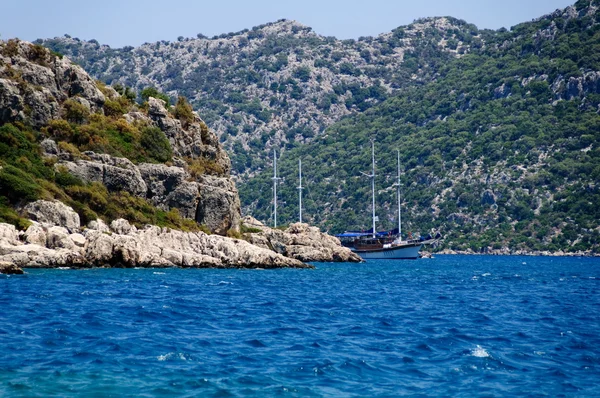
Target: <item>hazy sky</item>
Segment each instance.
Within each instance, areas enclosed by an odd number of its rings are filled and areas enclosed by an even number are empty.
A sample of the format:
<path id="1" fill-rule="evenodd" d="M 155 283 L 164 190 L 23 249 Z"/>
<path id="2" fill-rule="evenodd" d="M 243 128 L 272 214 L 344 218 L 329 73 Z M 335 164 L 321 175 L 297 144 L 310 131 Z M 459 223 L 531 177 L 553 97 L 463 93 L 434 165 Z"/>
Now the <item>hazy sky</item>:
<path id="1" fill-rule="evenodd" d="M 283 18 L 296 20 L 313 28 L 316 33 L 343 39 L 377 35 L 410 23 L 417 18 L 435 16 L 453 16 L 475 24 L 481 28 L 497 29 L 501 27 L 509 28 L 515 24 L 533 19 L 573 4 L 575 0 L 352 0 L 306 0 L 298 1 L 276 0 L 115 0 L 2 0 L 2 21 L 0 25 L 0 39 L 4 40 L 15 37 L 30 41 L 40 38 L 50 38 L 66 34 L 83 39 L 96 39 L 102 44 L 119 47 L 163 40 L 175 41 L 178 36 L 193 37 L 200 33 L 210 36 L 237 31 Z"/>

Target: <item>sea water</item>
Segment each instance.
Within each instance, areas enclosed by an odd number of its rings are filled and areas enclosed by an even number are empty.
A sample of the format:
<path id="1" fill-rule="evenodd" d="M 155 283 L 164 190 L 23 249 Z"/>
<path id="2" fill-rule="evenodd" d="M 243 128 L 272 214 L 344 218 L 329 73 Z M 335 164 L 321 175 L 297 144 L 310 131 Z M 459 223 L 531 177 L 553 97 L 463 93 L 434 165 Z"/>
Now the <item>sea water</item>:
<path id="1" fill-rule="evenodd" d="M 95 269 L 87 270 L 28 270 L 25 276 L 0 276 L 0 396 L 310 396 L 596 396 L 600 396 L 600 259 L 578 258 L 441 256 L 413 261 L 372 261 L 361 264 L 316 264 L 316 270 Z"/>

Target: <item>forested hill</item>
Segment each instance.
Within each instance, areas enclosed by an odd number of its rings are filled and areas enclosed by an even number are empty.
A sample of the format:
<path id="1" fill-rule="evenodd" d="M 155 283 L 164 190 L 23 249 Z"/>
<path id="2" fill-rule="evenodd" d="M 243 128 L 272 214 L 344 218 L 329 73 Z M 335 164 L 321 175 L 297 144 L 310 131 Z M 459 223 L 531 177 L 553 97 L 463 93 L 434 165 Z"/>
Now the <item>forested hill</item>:
<path id="1" fill-rule="evenodd" d="M 175 99 L 180 95 L 187 97 L 210 127 L 215 130 L 230 153 L 234 170 L 242 179 L 266 166 L 265 155 L 271 147 L 290 148 L 310 141 L 344 116 L 361 112 L 382 101 L 404 87 L 422 84 L 435 78 L 441 65 L 453 58 L 483 46 L 488 32 L 478 30 L 475 26 L 453 18 L 428 18 L 377 36 L 344 41 L 318 35 L 309 28 L 294 21 L 282 20 L 239 32 L 207 38 L 200 34 L 195 38 L 181 38 L 176 42 L 147 43 L 137 48 L 130 47 L 115 49 L 99 44 L 96 40 L 84 41 L 69 36 L 38 42 L 76 61 L 93 76 L 108 84 L 120 83 L 141 92 L 144 87 L 153 86 Z"/>
<path id="2" fill-rule="evenodd" d="M 267 222 L 271 215 L 271 148 L 280 150 L 282 176 L 280 222 L 294 222 L 297 212 L 297 159 L 302 157 L 305 168 L 305 213 L 311 223 L 333 232 L 370 225 L 370 185 L 359 172 L 369 170 L 369 136 L 377 134 L 377 172 L 379 229 L 396 225 L 395 198 L 396 148 L 402 152 L 405 231 L 425 232 L 438 227 L 446 236 L 446 248 L 576 251 L 599 249 L 599 163 L 600 49 L 599 0 L 580 0 L 570 7 L 533 21 L 497 31 L 479 30 L 473 25 L 449 17 L 424 19 L 379 36 L 342 41 L 318 35 L 294 21 L 283 20 L 237 33 L 148 44 L 135 48 L 112 49 L 99 43 L 66 37 L 43 41 L 44 45 L 72 57 L 96 77 L 108 83 L 119 83 L 138 88 L 155 86 L 173 98 L 180 94 L 187 95 L 211 128 L 215 129 L 231 154 L 245 211 Z"/>
<path id="3" fill-rule="evenodd" d="M 370 226 L 370 183 L 360 172 L 370 168 L 370 136 L 375 133 L 377 157 L 377 211 L 380 219 L 379 228 L 392 228 L 396 223 L 395 193 L 396 149 L 400 150 L 403 171 L 402 180 L 405 231 L 426 233 L 434 227 L 446 235 L 445 246 L 455 249 L 564 250 L 600 250 L 600 147 L 600 14 L 598 1 L 579 1 L 574 6 L 532 22 L 490 35 L 484 48 L 440 65 L 437 78 L 432 82 L 405 88 L 401 94 L 332 126 L 314 142 L 285 153 L 279 164 L 284 183 L 280 187 L 280 222 L 293 221 L 297 216 L 297 158 L 302 157 L 305 180 L 305 217 L 333 232 Z M 257 217 L 268 220 L 271 214 L 270 169 L 241 187 L 241 195 L 247 209 Z"/>

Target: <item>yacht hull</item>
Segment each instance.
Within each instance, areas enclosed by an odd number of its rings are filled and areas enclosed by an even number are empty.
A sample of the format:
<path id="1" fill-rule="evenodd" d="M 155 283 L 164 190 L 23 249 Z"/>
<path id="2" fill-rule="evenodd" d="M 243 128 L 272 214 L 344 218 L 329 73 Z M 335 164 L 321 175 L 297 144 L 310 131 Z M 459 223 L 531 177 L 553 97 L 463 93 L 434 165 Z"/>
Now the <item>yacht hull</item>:
<path id="1" fill-rule="evenodd" d="M 420 257 L 419 252 L 422 246 L 422 243 L 413 243 L 415 244 L 410 244 L 386 248 L 370 249 L 354 249 L 353 251 L 365 260 L 385 259 L 394 260 L 402 260 L 417 259 Z"/>

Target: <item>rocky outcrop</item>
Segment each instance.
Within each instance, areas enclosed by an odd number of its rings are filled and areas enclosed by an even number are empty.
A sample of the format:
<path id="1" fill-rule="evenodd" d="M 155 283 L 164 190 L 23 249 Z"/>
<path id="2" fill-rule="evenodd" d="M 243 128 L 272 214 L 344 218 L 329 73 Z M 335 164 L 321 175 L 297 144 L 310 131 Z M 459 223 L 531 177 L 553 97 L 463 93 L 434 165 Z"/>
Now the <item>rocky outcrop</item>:
<path id="1" fill-rule="evenodd" d="M 229 178 L 222 178 L 205 175 L 199 178 L 198 186 L 199 200 L 197 210 L 195 217 L 196 221 L 207 226 L 212 230 L 221 234 L 226 233 L 228 229 L 239 230 L 241 214 L 239 196 L 233 180 Z"/>
<path id="2" fill-rule="evenodd" d="M 124 191 L 128 192 L 136 196 L 145 196 L 147 191 L 147 187 L 145 182 L 142 178 L 139 170 L 131 161 L 125 158 L 118 158 L 103 154 L 99 154 L 89 151 L 83 154 L 88 160 L 79 159 L 71 160 L 71 156 L 66 155 L 68 160 L 61 160 L 55 167 L 64 167 L 72 174 L 87 183 L 95 182 L 99 182 L 106 186 L 108 190 L 113 192 Z"/>
<path id="3" fill-rule="evenodd" d="M 80 219 L 78 214 L 71 208 L 58 201 L 49 202 L 49 201 L 40 200 L 28 204 L 24 207 L 24 211 L 27 217 L 42 224 L 47 224 L 62 227 L 69 231 L 74 232 L 78 231 L 80 227 Z"/>
<path id="4" fill-rule="evenodd" d="M 19 234 L 12 225 L 0 223 L 0 264 L 8 264 L 15 267 L 51 268 L 58 267 L 175 267 L 198 268 L 308 268 L 312 267 L 298 260 L 286 257 L 267 249 L 255 246 L 245 241 L 214 235 L 208 235 L 202 232 L 190 233 L 149 225 L 141 229 L 131 225 L 124 219 L 112 221 L 110 229 L 101 221 L 90 223 L 89 228 L 85 228 L 80 232 L 73 232 L 64 227 L 50 224 L 33 222 L 25 233 Z"/>
<path id="5" fill-rule="evenodd" d="M 58 169 L 63 168 L 86 183 L 99 182 L 106 186 L 108 190 L 113 192 L 126 191 L 133 195 L 147 199 L 155 206 L 163 210 L 177 209 L 184 218 L 193 219 L 206 226 L 215 233 L 225 235 L 229 229 L 239 230 L 240 218 L 240 201 L 234 181 L 230 178 L 208 175 L 203 175 L 194 180 L 185 167 L 169 166 L 162 164 L 144 164 L 135 165 L 127 159 L 91 152 L 84 152 L 85 159 L 73 159 L 69 154 L 59 153 L 59 162 L 54 166 Z M 56 147 L 47 141 L 45 147 L 51 148 Z"/>
<path id="6" fill-rule="evenodd" d="M 193 113 L 194 120 L 184 129 L 181 121 L 171 117 L 165 106 L 165 102 L 163 100 L 150 97 L 148 101 L 149 108 L 148 113 L 149 117 L 136 113 L 130 116 L 131 119 L 149 121 L 163 131 L 169 140 L 175 156 L 183 158 L 197 158 L 202 157 L 214 161 L 223 176 L 230 173 L 231 166 L 230 159 L 220 145 L 217 137 L 197 114 Z"/>
<path id="7" fill-rule="evenodd" d="M 336 238 L 320 232 L 318 228 L 301 223 L 295 223 L 290 226 L 284 231 L 267 227 L 259 221 L 248 216 L 243 219 L 243 224 L 247 230 L 254 231 L 258 231 L 246 234 L 248 241 L 257 246 L 272 250 L 283 255 L 307 262 L 362 262 L 361 258 L 349 249 L 341 245 L 340 241 Z"/>
<path id="8" fill-rule="evenodd" d="M 70 97 L 77 97 L 79 102 L 92 112 L 101 111 L 106 98 L 96 86 L 95 82 L 83 69 L 66 58 L 57 56 L 41 46 L 14 39 L 6 42 L 0 42 L 0 123 L 19 121 L 31 123 L 34 127 L 39 128 L 60 116 L 60 104 Z"/>
<path id="9" fill-rule="evenodd" d="M 24 273 L 23 269 L 22 269 L 16 265 L 10 262 L 6 262 L 0 261 L 0 274 L 5 274 L 9 275 L 18 274 L 22 274 Z"/>

